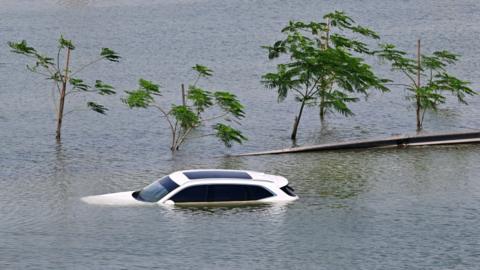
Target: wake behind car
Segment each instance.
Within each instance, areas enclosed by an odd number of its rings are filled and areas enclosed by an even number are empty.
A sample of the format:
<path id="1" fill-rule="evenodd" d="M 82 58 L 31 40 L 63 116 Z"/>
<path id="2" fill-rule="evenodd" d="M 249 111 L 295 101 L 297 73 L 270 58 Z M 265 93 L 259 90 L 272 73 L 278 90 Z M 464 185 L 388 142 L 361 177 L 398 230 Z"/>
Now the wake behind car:
<path id="1" fill-rule="evenodd" d="M 175 204 L 188 204 L 193 203 L 197 204 L 212 203 L 231 203 L 254 202 L 264 203 L 293 201 L 299 198 L 294 194 L 294 190 L 288 185 L 288 180 L 281 176 L 272 175 L 254 171 L 209 169 L 207 170 L 192 170 L 178 171 L 165 176 L 140 190 L 114 193 L 101 195 L 83 197 L 82 200 L 88 204 L 109 205 L 131 205 L 164 204 L 170 205 Z"/>

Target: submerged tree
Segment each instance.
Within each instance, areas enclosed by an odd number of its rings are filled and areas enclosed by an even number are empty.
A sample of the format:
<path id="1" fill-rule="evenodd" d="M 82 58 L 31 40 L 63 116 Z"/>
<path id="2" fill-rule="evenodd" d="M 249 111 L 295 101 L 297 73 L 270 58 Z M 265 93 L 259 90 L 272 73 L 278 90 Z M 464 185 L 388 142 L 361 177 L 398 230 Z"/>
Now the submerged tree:
<path id="1" fill-rule="evenodd" d="M 85 82 L 81 79 L 75 76 L 87 67 L 102 60 L 114 62 L 118 62 L 120 58 L 116 52 L 108 48 L 102 48 L 99 57 L 75 70 L 71 70 L 71 53 L 75 48 L 71 40 L 66 40 L 62 35 L 58 41 L 58 50 L 55 58 L 50 57 L 40 53 L 34 48 L 29 46 L 25 40 L 18 42 L 7 42 L 12 52 L 26 56 L 34 61 L 34 65 L 27 65 L 27 69 L 32 72 L 45 76 L 47 80 L 53 81 L 55 88 L 53 91 L 54 98 L 59 99 L 55 105 L 57 119 L 56 138 L 59 142 L 61 138 L 61 131 L 64 114 L 65 102 L 67 96 L 79 93 L 97 93 L 101 95 L 110 95 L 115 94 L 114 88 L 110 85 L 105 83 L 100 80 L 95 80 L 93 87 Z M 88 101 L 86 105 L 92 110 L 101 114 L 105 114 L 108 109 L 102 105 L 92 101 Z M 62 67 L 63 60 L 65 64 Z"/>
<path id="2" fill-rule="evenodd" d="M 465 98 L 467 95 L 472 96 L 478 93 L 468 87 L 469 82 L 461 80 L 447 72 L 447 67 L 456 63 L 459 59 L 459 55 L 450 52 L 445 50 L 441 51 L 436 51 L 429 55 L 421 55 L 420 40 L 417 41 L 417 58 L 408 58 L 406 52 L 399 50 L 392 44 L 384 44 L 381 51 L 376 52 L 378 56 L 391 62 L 391 67 L 393 71 L 399 71 L 403 73 L 408 80 L 406 84 L 398 83 L 406 88 L 410 94 L 406 97 L 414 102 L 416 110 L 416 123 L 417 131 L 422 130 L 425 113 L 428 110 L 436 111 L 439 105 L 447 102 L 444 93 L 450 93 L 457 97 L 460 103 L 467 104 Z"/>
<path id="3" fill-rule="evenodd" d="M 186 94 L 182 84 L 182 105 L 173 104 L 169 107 L 161 105 L 158 100 L 161 94 L 159 85 L 143 79 L 139 79 L 139 88 L 131 91 L 126 91 L 127 96 L 121 100 L 131 108 L 154 108 L 158 110 L 168 125 L 171 133 L 171 144 L 170 148 L 172 152 L 179 150 L 180 146 L 189 138 L 189 134 L 196 128 L 216 120 L 222 119 L 229 122 L 239 120 L 244 117 L 243 105 L 240 103 L 235 95 L 226 91 L 220 91 L 212 92 L 203 89 L 196 85 L 200 79 L 212 76 L 213 72 L 208 67 L 197 65 L 192 68 L 197 72 L 197 76 L 193 84 L 188 87 Z M 201 136 L 215 136 L 224 143 L 226 147 L 231 147 L 233 142 L 241 143 L 247 139 L 240 131 L 224 123 L 216 122 L 212 127 L 214 133 L 203 135 Z"/>
<path id="4" fill-rule="evenodd" d="M 300 103 L 300 108 L 294 122 L 291 138 L 296 139 L 297 131 L 305 105 L 318 105 L 322 122 L 327 112 L 337 112 L 346 116 L 354 115 L 348 106 L 349 103 L 358 101 L 356 93 L 367 95 L 369 89 L 377 89 L 381 91 L 388 91 L 384 84 L 387 81 L 376 76 L 369 65 L 357 55 L 369 55 L 373 53 L 364 42 L 357 40 L 354 36 L 372 39 L 379 39 L 378 35 L 371 30 L 357 24 L 343 12 L 335 11 L 324 16 L 325 22 L 314 22 L 306 23 L 298 21 L 290 21 L 288 26 L 281 31 L 286 34 L 285 39 L 279 40 L 271 46 L 267 46 L 269 59 L 274 59 L 284 55 L 289 57 L 288 63 L 277 64 L 277 71 L 263 75 L 263 83 L 269 88 L 277 89 L 279 101 L 283 101 L 291 91 L 295 96 L 295 100 Z M 348 37 L 343 34 L 347 32 L 351 33 L 354 37 Z"/>

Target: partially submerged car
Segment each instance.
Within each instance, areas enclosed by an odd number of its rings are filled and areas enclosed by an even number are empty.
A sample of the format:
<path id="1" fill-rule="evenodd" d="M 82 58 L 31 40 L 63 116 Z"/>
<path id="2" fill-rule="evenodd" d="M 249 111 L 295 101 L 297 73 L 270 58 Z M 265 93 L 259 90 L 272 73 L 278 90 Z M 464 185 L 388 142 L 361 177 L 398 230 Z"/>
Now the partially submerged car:
<path id="1" fill-rule="evenodd" d="M 288 180 L 281 176 L 272 175 L 254 171 L 232 170 L 218 170 L 210 169 L 208 170 L 192 170 L 178 171 L 165 176 L 142 189 L 137 191 L 122 192 L 93 196 L 82 197 L 83 201 L 90 204 L 111 205 L 134 205 L 157 204 L 168 204 L 166 205 L 192 203 L 199 204 L 212 203 L 234 203 L 257 202 L 261 203 L 280 202 L 292 201 L 298 199 L 293 190 L 288 184 Z"/>

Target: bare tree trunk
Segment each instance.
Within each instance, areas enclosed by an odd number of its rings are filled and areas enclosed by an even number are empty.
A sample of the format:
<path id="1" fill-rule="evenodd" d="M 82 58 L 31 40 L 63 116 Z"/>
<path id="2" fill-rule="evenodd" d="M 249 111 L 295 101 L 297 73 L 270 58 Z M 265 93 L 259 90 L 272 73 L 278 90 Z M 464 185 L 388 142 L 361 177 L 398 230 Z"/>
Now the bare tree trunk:
<path id="1" fill-rule="evenodd" d="M 65 74 L 62 82 L 62 86 L 60 94 L 59 107 L 57 117 L 57 125 L 56 136 L 56 140 L 59 141 L 61 140 L 61 131 L 63 116 L 64 106 L 65 100 L 66 90 L 68 79 L 68 73 L 70 58 L 70 52 L 71 52 L 70 48 L 67 48 L 67 54 L 65 70 Z"/>
<path id="2" fill-rule="evenodd" d="M 421 106 L 420 97 L 417 89 L 421 87 L 420 75 L 421 69 L 421 53 L 420 55 L 421 47 L 421 43 L 420 38 L 417 42 L 417 83 L 416 102 L 416 121 L 417 131 L 421 131 L 422 129 L 422 122 L 423 122 L 421 118 Z"/>
<path id="3" fill-rule="evenodd" d="M 300 110 L 298 116 L 295 117 L 294 125 L 293 126 L 293 130 L 291 135 L 291 139 L 294 140 L 296 139 L 296 136 L 298 128 L 303 111 L 305 103 L 305 101 L 303 101 L 301 105 Z"/>
<path id="4" fill-rule="evenodd" d="M 325 98 L 322 94 L 320 104 L 320 119 L 322 123 L 324 122 L 326 110 L 325 107 Z"/>

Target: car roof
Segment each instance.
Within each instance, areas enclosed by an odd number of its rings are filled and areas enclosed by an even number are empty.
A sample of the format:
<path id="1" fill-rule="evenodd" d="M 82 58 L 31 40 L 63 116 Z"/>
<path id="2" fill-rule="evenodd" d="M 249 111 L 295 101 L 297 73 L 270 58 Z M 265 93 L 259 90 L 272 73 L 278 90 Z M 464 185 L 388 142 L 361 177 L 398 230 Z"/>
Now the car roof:
<path id="1" fill-rule="evenodd" d="M 179 171 L 169 174 L 170 178 L 176 182 L 177 184 L 182 185 L 188 182 L 203 180 L 203 181 L 208 180 L 214 181 L 231 180 L 236 180 L 240 181 L 245 184 L 249 183 L 260 182 L 270 182 L 280 186 L 288 185 L 288 180 L 281 176 L 272 175 L 254 171 L 244 170 L 236 170 L 214 169 L 198 169 L 196 170 L 187 170 Z"/>

